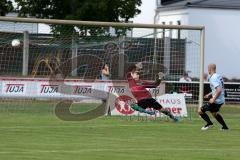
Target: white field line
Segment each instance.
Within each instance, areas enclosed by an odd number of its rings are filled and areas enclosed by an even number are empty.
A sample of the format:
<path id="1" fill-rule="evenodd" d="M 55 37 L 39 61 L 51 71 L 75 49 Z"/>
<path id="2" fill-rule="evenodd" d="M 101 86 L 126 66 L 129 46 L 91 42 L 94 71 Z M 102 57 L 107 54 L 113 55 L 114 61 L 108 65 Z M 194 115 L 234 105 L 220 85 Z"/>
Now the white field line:
<path id="1" fill-rule="evenodd" d="M 128 151 L 150 151 L 152 152 L 157 151 L 155 152 L 162 151 L 171 151 L 174 149 L 172 148 L 158 148 L 160 149 L 148 148 L 143 149 L 141 148 L 134 148 L 130 147 L 132 148 L 115 148 L 109 149 L 111 148 L 105 149 L 90 149 L 72 150 L 31 150 L 13 151 L 0 151 L 0 154 L 14 154 L 19 153 L 23 154 L 23 153 L 27 154 L 34 153 L 73 153 L 90 152 L 108 152 L 108 151 L 112 152 L 116 152 L 123 151 L 121 152 Z M 174 148 L 175 151 L 235 151 L 239 152 L 240 150 L 240 148 L 203 148 Z"/>
<path id="2" fill-rule="evenodd" d="M 166 126 L 160 123 L 158 124 L 143 124 L 133 125 L 135 124 L 127 125 L 88 125 L 80 126 L 81 124 L 80 122 L 79 125 L 75 125 L 71 126 L 72 125 L 67 125 L 51 126 L 36 126 L 38 125 L 34 126 L 0 126 L 0 129 L 30 129 L 47 128 L 86 128 L 91 127 L 89 128 L 94 127 L 99 128 L 104 127 L 108 128 L 108 127 L 110 128 L 115 127 L 113 128 L 120 127 L 140 127 L 144 126 L 146 127 L 157 126 L 161 125 L 162 126 Z"/>

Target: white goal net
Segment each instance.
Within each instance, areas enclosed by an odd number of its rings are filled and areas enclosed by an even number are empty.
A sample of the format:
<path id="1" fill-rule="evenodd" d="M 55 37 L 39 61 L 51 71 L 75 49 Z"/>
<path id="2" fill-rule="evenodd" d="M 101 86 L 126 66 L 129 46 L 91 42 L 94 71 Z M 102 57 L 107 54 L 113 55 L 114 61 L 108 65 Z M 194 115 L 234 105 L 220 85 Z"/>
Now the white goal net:
<path id="1" fill-rule="evenodd" d="M 184 97 L 184 104 L 180 104 L 189 107 L 198 106 L 202 103 L 202 99 L 203 65 L 203 27 L 191 26 L 170 26 L 138 24 L 106 23 L 97 23 L 99 22 L 86 23 L 79 21 L 66 21 L 48 20 L 24 19 L 0 17 L 0 92 L 2 103 L 24 106 L 25 103 L 32 104 L 36 102 L 42 103 L 53 102 L 61 100 L 72 100 L 80 104 L 86 96 L 87 101 L 94 100 L 98 103 L 107 98 L 109 93 L 115 95 L 119 99 L 109 101 L 110 108 L 119 107 L 123 114 L 128 114 L 130 110 L 126 104 L 118 105 L 117 101 L 126 101 L 127 97 L 131 97 L 125 75 L 127 68 L 131 65 L 141 62 L 143 67 L 140 78 L 144 80 L 154 81 L 158 72 L 165 72 L 165 78 L 159 87 L 150 91 L 154 98 L 164 97 L 158 102 L 177 108 L 170 110 L 176 114 L 180 113 L 177 107 L 180 102 L 181 96 Z M 102 80 L 101 71 L 106 63 L 109 67 L 109 80 Z M 64 82 L 66 88 L 62 88 L 57 85 Z M 172 98 L 174 94 L 177 99 Z M 71 85 L 70 89 L 66 87 Z"/>

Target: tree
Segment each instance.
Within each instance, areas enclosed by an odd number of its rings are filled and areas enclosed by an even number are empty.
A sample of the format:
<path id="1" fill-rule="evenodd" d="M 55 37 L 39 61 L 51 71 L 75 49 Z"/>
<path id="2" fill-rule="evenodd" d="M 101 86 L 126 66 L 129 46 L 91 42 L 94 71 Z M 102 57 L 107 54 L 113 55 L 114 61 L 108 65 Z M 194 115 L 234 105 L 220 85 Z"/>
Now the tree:
<path id="1" fill-rule="evenodd" d="M 15 0 L 18 6 L 19 11 L 19 15 L 24 17 L 29 16 L 33 16 L 39 18 L 61 19 L 91 21 L 101 21 L 118 22 L 122 21 L 127 22 L 136 15 L 140 13 L 140 11 L 137 7 L 141 5 L 141 0 Z M 56 25 L 51 28 L 56 31 L 62 30 L 62 26 Z M 80 30 L 84 30 L 80 26 Z M 97 33 L 99 34 L 99 30 Z"/>
<path id="2" fill-rule="evenodd" d="M 9 0 L 1 0 L 0 3 L 0 14 L 1 16 L 5 16 L 5 15 L 13 10 L 13 6 L 11 1 Z"/>

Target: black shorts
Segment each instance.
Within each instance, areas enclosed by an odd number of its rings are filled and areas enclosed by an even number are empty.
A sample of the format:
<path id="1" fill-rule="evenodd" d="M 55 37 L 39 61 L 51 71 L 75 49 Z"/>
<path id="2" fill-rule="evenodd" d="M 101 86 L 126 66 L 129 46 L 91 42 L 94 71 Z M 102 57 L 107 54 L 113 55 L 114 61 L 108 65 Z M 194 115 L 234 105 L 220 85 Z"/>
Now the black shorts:
<path id="1" fill-rule="evenodd" d="M 152 98 L 147 98 L 149 99 L 143 99 L 138 101 L 138 106 L 142 107 L 144 109 L 149 108 L 147 107 L 153 108 L 157 110 L 160 110 L 162 107 L 156 100 Z"/>
<path id="2" fill-rule="evenodd" d="M 211 113 L 216 112 L 218 112 L 223 104 L 218 104 L 214 103 L 210 104 L 209 103 L 205 104 L 205 105 L 201 107 L 201 111 L 203 112 L 210 111 Z"/>

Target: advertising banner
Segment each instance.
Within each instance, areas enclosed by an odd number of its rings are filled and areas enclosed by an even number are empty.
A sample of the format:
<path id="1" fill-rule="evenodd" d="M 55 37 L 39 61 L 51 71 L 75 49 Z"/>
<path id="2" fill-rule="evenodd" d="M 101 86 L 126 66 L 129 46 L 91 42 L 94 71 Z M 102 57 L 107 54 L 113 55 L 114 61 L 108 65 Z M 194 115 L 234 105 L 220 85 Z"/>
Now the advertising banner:
<path id="1" fill-rule="evenodd" d="M 5 79 L 1 79 L 0 84 L 0 97 L 14 99 L 14 98 L 48 100 L 62 100 L 66 99 L 67 100 L 72 99 L 78 101 L 89 99 L 96 100 L 106 100 L 107 104 L 110 109 L 112 115 L 135 115 L 139 114 L 139 113 L 130 108 L 130 104 L 137 103 L 130 91 L 128 85 L 126 81 L 94 81 L 72 80 L 66 80 L 62 83 L 58 82 L 51 82 L 50 84 L 48 79 L 33 79 L 29 78 L 23 79 L 13 78 L 9 79 L 7 78 Z M 165 84 L 161 84 L 158 88 L 148 89 L 154 99 L 155 98 L 162 106 L 170 111 L 175 115 L 180 116 L 187 116 L 186 104 L 185 101 L 184 94 L 165 94 Z"/>

